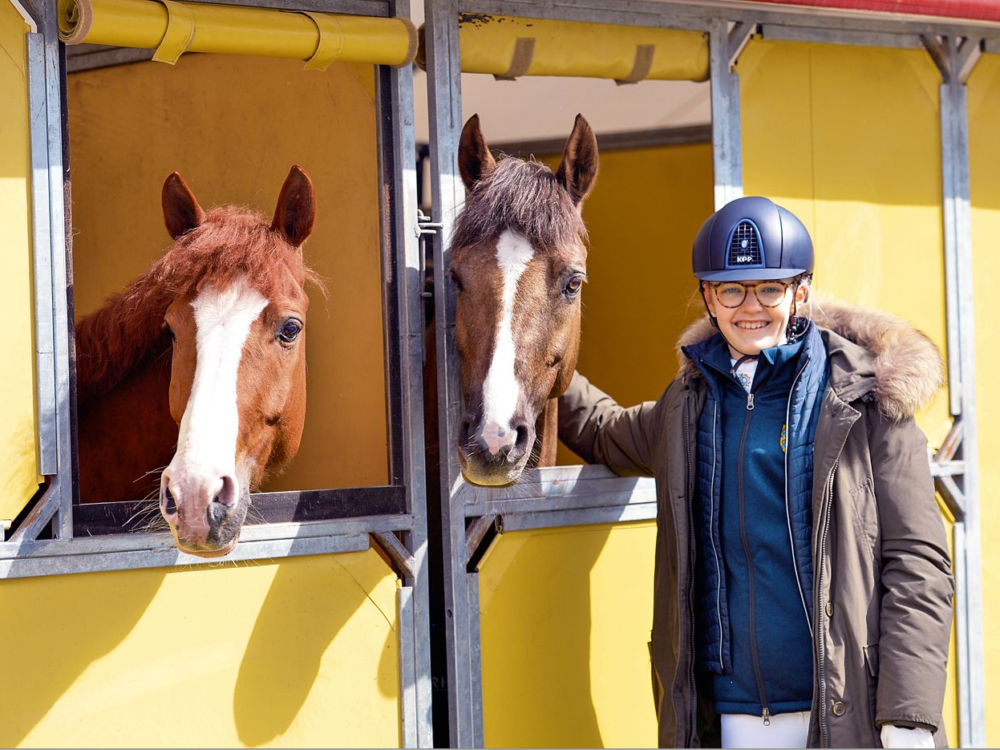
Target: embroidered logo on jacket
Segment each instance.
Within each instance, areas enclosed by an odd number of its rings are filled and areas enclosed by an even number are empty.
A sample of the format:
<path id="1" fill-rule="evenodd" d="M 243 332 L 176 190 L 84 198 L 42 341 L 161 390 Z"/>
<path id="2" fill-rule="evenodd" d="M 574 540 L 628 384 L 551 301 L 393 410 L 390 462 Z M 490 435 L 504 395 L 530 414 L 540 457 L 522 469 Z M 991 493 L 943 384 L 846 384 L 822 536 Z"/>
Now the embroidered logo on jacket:
<path id="1" fill-rule="evenodd" d="M 787 425 L 783 424 L 781 431 L 780 437 L 779 441 L 782 452 L 785 453 L 787 444 L 787 431 L 786 429 Z"/>

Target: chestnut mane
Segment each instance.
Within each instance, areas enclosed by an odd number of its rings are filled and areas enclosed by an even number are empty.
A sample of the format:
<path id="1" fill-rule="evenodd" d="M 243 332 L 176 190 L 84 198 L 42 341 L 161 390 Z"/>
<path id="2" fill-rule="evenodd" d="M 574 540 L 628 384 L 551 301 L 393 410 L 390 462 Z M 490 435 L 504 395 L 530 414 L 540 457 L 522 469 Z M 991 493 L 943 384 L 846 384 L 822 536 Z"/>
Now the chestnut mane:
<path id="1" fill-rule="evenodd" d="M 110 392 L 136 368 L 170 348 L 170 337 L 163 324 L 164 313 L 174 299 L 195 295 L 204 285 L 227 287 L 238 276 L 244 275 L 262 295 L 271 299 L 282 278 L 279 269 L 284 265 L 300 283 L 310 282 L 323 291 L 322 281 L 304 262 L 301 251 L 291 246 L 262 215 L 245 208 L 222 206 L 209 211 L 201 225 L 179 237 L 170 249 L 124 291 L 109 298 L 102 308 L 80 321 L 76 327 L 78 399 L 81 405 L 94 396 Z"/>
<path id="2" fill-rule="evenodd" d="M 484 244 L 508 229 L 526 237 L 534 246 L 546 248 L 565 246 L 588 237 L 585 225 L 570 195 L 547 165 L 536 161 L 526 161 L 513 157 L 500 158 L 493 170 L 472 186 L 462 211 L 456 219 L 452 240 L 452 248 Z"/>

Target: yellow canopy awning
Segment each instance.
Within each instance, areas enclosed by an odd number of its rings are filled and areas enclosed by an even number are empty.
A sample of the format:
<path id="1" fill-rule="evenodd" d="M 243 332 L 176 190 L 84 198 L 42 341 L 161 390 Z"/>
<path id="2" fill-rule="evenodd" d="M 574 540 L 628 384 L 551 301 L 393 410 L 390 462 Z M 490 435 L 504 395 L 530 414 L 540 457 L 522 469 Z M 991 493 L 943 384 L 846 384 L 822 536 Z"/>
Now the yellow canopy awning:
<path id="1" fill-rule="evenodd" d="M 680 80 L 703 81 L 709 78 L 709 48 L 707 34 L 697 31 L 627 26 L 524 18 L 465 13 L 460 16 L 460 57 L 462 72 L 492 74 L 505 80 L 525 76 L 568 76 L 611 79 L 624 83 L 645 80 Z"/>
<path id="2" fill-rule="evenodd" d="M 180 2 L 176 0 L 59 0 L 60 38 L 67 44 L 90 43 L 157 50 L 153 60 L 173 64 L 185 52 L 255 55 L 306 60 L 308 68 L 324 69 L 334 62 L 382 64 L 399 67 L 410 64 L 416 54 L 417 36 L 411 21 L 400 18 L 376 18 Z"/>

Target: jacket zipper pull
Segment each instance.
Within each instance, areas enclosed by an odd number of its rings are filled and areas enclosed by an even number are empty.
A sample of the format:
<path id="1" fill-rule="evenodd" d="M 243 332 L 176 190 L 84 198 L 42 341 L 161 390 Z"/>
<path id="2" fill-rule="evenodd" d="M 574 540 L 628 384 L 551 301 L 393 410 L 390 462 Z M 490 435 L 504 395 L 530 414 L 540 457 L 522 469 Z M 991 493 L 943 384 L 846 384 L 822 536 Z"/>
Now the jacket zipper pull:
<path id="1" fill-rule="evenodd" d="M 770 716 L 770 712 L 768 708 L 764 708 L 762 713 L 763 725 L 766 727 L 771 725 Z"/>
<path id="2" fill-rule="evenodd" d="M 750 411 L 754 410 L 754 394 L 752 393 L 748 393 L 747 410 Z"/>

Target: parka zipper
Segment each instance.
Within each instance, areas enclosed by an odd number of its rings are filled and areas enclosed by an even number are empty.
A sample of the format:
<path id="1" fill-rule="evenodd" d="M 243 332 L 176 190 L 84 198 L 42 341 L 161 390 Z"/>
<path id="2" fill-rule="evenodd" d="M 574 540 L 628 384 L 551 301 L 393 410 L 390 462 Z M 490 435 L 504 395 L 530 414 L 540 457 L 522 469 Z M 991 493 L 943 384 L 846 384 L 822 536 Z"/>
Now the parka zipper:
<path id="1" fill-rule="evenodd" d="M 741 536 L 748 570 L 749 596 L 750 597 L 749 620 L 751 655 L 762 708 L 762 718 L 765 726 L 770 725 L 770 711 L 765 687 L 760 668 L 757 647 L 755 617 L 755 591 L 753 563 L 745 523 L 744 472 L 744 463 L 743 459 L 746 441 L 754 408 L 754 394 L 750 392 L 747 399 L 747 412 L 738 452 L 738 494 Z"/>
<path id="2" fill-rule="evenodd" d="M 827 499 L 827 505 L 822 536 L 821 537 L 818 573 L 818 593 L 817 598 L 819 615 L 817 619 L 820 683 L 820 718 L 824 747 L 829 747 L 829 732 L 827 724 L 827 700 L 825 654 L 825 629 L 823 598 L 823 581 L 824 561 L 826 554 L 826 545 L 832 511 L 835 473 L 839 464 L 839 460 L 834 463 L 831 471 Z"/>
<path id="3" fill-rule="evenodd" d="M 685 445 L 687 465 L 687 489 L 689 532 L 688 542 L 689 554 L 689 574 L 688 597 L 689 631 L 690 648 L 689 655 L 689 683 L 692 697 L 689 735 L 685 746 L 694 747 L 694 738 L 697 731 L 697 686 L 695 676 L 695 652 L 696 646 L 694 628 L 694 569 L 695 563 L 693 506 L 694 502 L 694 464 L 692 454 L 690 424 L 691 420 L 690 405 L 692 396 L 690 390 L 685 400 L 684 413 L 686 436 Z"/>

